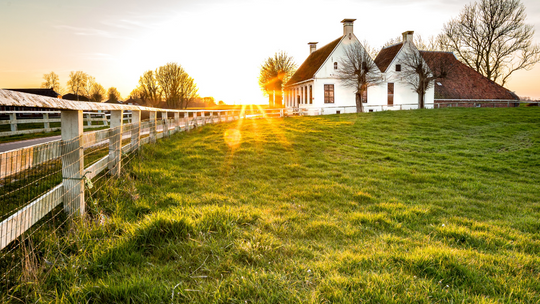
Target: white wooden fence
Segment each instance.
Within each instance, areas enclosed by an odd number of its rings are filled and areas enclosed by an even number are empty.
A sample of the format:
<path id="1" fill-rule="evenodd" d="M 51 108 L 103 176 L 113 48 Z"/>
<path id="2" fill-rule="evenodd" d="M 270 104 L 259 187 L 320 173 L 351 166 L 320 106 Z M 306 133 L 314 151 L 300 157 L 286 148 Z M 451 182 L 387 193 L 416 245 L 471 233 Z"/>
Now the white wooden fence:
<path id="1" fill-rule="evenodd" d="M 84 190 L 85 181 L 90 181 L 107 169 L 112 176 L 119 176 L 122 166 L 122 154 L 137 151 L 142 144 L 154 143 L 157 139 L 170 136 L 175 133 L 189 130 L 203 125 L 264 116 L 284 116 L 283 109 L 183 110 L 170 110 L 128 105 L 106 104 L 70 101 L 10 91 L 0 90 L 0 105 L 9 106 L 44 107 L 61 111 L 61 140 L 0 153 L 0 187 L 6 186 L 6 180 L 13 177 L 18 173 L 32 170 L 43 164 L 61 160 L 62 182 L 39 197 L 10 211 L 9 217 L 0 222 L 0 250 L 4 248 L 57 206 L 63 204 L 65 212 L 70 216 L 82 215 L 85 211 Z M 110 111 L 110 129 L 83 133 L 84 116 L 90 117 L 90 111 Z M 108 144 L 108 154 L 89 165 L 85 163 L 84 151 L 94 146 Z M 141 121 L 141 112 L 149 112 L 149 121 Z M 124 123 L 124 111 L 130 111 L 129 123 Z M 130 142 L 122 146 L 122 140 Z M 104 120 L 102 116 L 88 121 L 95 119 Z"/>
<path id="2" fill-rule="evenodd" d="M 59 130 L 61 130 L 61 127 L 51 127 L 51 123 L 60 123 L 62 119 L 58 116 L 62 113 L 59 111 L 0 111 L 0 117 L 9 117 L 9 119 L 0 119 L 0 125 L 10 125 L 10 131 L 0 131 L 0 137 L 24 134 L 42 133 L 41 132 L 47 133 Z M 98 112 L 83 112 L 84 122 L 84 129 L 96 128 L 100 128 L 108 125 L 110 114 Z M 20 130 L 18 126 L 24 124 L 36 124 L 43 125 L 43 127 L 27 128 Z M 130 122 L 131 117 L 131 113 L 124 113 L 124 119 Z"/>

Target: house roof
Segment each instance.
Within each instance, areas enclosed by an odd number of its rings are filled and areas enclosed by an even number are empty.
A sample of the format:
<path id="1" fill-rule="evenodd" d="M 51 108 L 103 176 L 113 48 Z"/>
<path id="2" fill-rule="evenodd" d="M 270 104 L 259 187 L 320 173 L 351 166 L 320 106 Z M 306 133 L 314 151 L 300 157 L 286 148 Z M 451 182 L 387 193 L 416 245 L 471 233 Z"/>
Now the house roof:
<path id="1" fill-rule="evenodd" d="M 75 94 L 71 93 L 70 93 L 62 96 L 62 99 L 72 100 L 75 101 L 77 100 L 77 96 Z M 89 100 L 86 96 L 80 95 L 78 97 L 80 102 L 81 101 L 89 101 Z"/>
<path id="2" fill-rule="evenodd" d="M 7 90 L 25 93 L 32 94 L 50 97 L 57 98 L 61 95 L 50 88 L 26 88 L 24 89 L 5 89 Z"/>
<path id="3" fill-rule="evenodd" d="M 384 73 L 395 57 L 401 49 L 403 45 L 403 43 L 397 43 L 399 44 L 392 45 L 382 49 L 374 60 L 377 66 L 379 67 L 380 71 Z"/>
<path id="4" fill-rule="evenodd" d="M 114 101 L 110 100 L 106 100 L 108 101 L 105 101 L 105 103 L 119 104 L 123 104 L 124 103 L 120 100 Z"/>
<path id="5" fill-rule="evenodd" d="M 435 71 L 438 63 L 442 61 L 446 64 L 450 65 L 448 76 L 439 80 L 435 81 L 435 99 L 510 99 L 519 100 L 519 97 L 505 88 L 490 80 L 471 68 L 461 62 L 450 52 L 424 51 L 419 51 L 430 68 Z"/>
<path id="6" fill-rule="evenodd" d="M 315 74 L 324 63 L 329 56 L 336 47 L 343 37 L 340 37 L 312 53 L 308 57 L 287 83 L 286 86 L 287 86 L 313 78 Z"/>

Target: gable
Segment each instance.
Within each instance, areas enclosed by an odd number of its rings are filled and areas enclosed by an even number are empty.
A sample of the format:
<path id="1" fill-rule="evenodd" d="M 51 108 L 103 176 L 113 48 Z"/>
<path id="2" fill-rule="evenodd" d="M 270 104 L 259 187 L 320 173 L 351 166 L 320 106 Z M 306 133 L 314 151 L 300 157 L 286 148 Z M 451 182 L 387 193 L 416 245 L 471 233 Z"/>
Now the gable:
<path id="1" fill-rule="evenodd" d="M 316 73 L 324 63 L 342 39 L 343 37 L 337 39 L 324 46 L 318 50 L 310 54 L 300 67 L 286 84 L 287 86 L 290 85 L 307 80 L 312 79 Z"/>
<path id="2" fill-rule="evenodd" d="M 383 74 L 386 71 L 388 67 L 399 52 L 401 49 L 403 45 L 403 43 L 398 43 L 400 44 L 393 45 L 382 49 L 379 53 L 375 59 L 375 63 Z"/>
<path id="3" fill-rule="evenodd" d="M 501 99 L 520 100 L 517 96 L 505 88 L 487 78 L 458 60 L 456 58 L 452 52 L 446 52 L 419 51 L 430 68 L 434 71 L 438 62 L 442 61 L 450 65 L 448 76 L 442 79 L 436 80 L 434 85 L 435 91 L 435 99 Z"/>

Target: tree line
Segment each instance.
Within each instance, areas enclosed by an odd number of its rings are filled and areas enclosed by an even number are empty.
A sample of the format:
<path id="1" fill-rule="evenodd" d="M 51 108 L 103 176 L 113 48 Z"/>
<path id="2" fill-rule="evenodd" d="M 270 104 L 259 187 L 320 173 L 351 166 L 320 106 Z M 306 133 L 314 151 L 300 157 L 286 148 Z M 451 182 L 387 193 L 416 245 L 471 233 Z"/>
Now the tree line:
<path id="1" fill-rule="evenodd" d="M 213 97 L 208 97 L 200 98 L 198 94 L 198 88 L 193 78 L 189 76 L 182 66 L 176 63 L 168 63 L 154 70 L 147 70 L 139 79 L 138 86 L 130 93 L 129 98 L 136 99 L 143 105 L 147 106 L 178 109 L 179 108 L 185 109 L 191 104 L 198 106 L 215 106 L 216 104 Z M 54 72 L 44 75 L 43 88 L 50 88 L 61 94 L 68 93 L 74 94 L 74 100 L 88 100 L 94 102 L 103 102 L 107 97 L 109 101 L 114 102 L 120 101 L 122 97 L 116 88 L 112 87 L 105 91 L 104 87 L 95 80 L 95 78 L 82 71 L 71 71 L 65 89 L 61 87 L 58 75 Z M 223 100 L 218 103 L 224 105 Z"/>
<path id="2" fill-rule="evenodd" d="M 197 86 L 193 78 L 189 76 L 182 66 L 176 63 L 169 63 L 154 70 L 148 70 L 140 77 L 138 85 L 130 94 L 131 98 L 143 100 L 146 105 L 154 107 L 164 107 L 176 109 L 185 109 L 192 103 L 199 99 L 198 90 Z"/>
<path id="3" fill-rule="evenodd" d="M 69 77 L 69 79 L 66 84 L 66 88 L 61 87 L 59 77 L 54 71 L 43 75 L 44 81 L 41 86 L 43 88 L 50 88 L 62 95 L 70 93 L 74 95 L 75 100 L 87 99 L 94 102 L 103 102 L 107 97 L 109 101 L 115 102 L 121 99 L 121 95 L 115 87 L 110 87 L 106 92 L 103 86 L 95 81 L 95 78 L 82 71 L 71 71 Z"/>
<path id="4" fill-rule="evenodd" d="M 492 81 L 504 86 L 514 72 L 521 70 L 529 70 L 540 61 L 540 45 L 533 43 L 532 39 L 535 32 L 533 26 L 525 23 L 526 16 L 525 7 L 519 0 L 480 0 L 465 6 L 458 16 L 445 23 L 441 33 L 426 40 L 419 35 L 414 36 L 414 44 L 420 50 L 453 52 L 457 59 Z M 373 60 L 379 53 L 376 49 L 364 43 L 351 46 L 341 60 L 338 76 L 346 85 L 356 89 L 357 97 L 357 104 L 361 110 L 363 97 L 369 86 L 375 85 L 379 82 L 380 76 Z M 411 85 L 412 90 L 419 94 L 419 101 L 421 105 L 424 93 L 433 85 L 434 80 L 447 77 L 451 70 L 443 55 L 434 65 L 434 70 L 430 69 L 420 54 L 414 52 L 406 56 L 404 64 L 406 79 Z M 271 105 L 275 91 L 282 91 L 284 82 L 294 74 L 296 66 L 292 58 L 283 53 L 276 53 L 275 57 L 270 57 L 261 65 L 259 84 L 264 94 L 269 96 Z M 403 41 L 400 36 L 385 42 L 383 48 Z"/>

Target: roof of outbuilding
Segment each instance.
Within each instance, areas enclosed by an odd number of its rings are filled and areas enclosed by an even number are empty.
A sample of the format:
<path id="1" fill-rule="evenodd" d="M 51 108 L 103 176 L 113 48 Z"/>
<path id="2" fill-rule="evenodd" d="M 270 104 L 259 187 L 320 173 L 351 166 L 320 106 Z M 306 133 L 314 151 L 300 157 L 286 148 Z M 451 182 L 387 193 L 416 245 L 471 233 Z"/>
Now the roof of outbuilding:
<path id="1" fill-rule="evenodd" d="M 59 94 L 52 89 L 50 88 L 26 88 L 22 89 L 5 89 L 7 90 L 37 95 L 58 98 L 57 97 L 61 95 Z"/>
<path id="2" fill-rule="evenodd" d="M 71 93 L 63 95 L 62 99 L 73 100 L 73 101 L 77 101 L 77 97 L 75 94 Z M 78 101 L 89 101 L 89 100 L 86 96 L 80 95 L 78 97 L 79 100 Z"/>
<path id="3" fill-rule="evenodd" d="M 382 73 L 386 72 L 387 69 L 390 64 L 395 57 L 401 49 L 403 45 L 403 43 L 397 43 L 399 44 L 392 45 L 382 49 L 374 60 L 376 64 L 379 68 Z"/>
<path id="4" fill-rule="evenodd" d="M 419 51 L 430 68 L 434 70 L 441 61 L 450 66 L 447 78 L 438 79 L 435 84 L 435 99 L 502 99 L 519 100 L 518 96 L 500 85 L 490 80 L 479 73 L 458 60 L 452 52 L 424 51 Z"/>
<path id="5" fill-rule="evenodd" d="M 299 68 L 287 83 L 287 86 L 313 78 L 315 74 L 324 63 L 329 56 L 336 47 L 343 37 L 340 37 L 312 53 L 308 57 Z"/>

